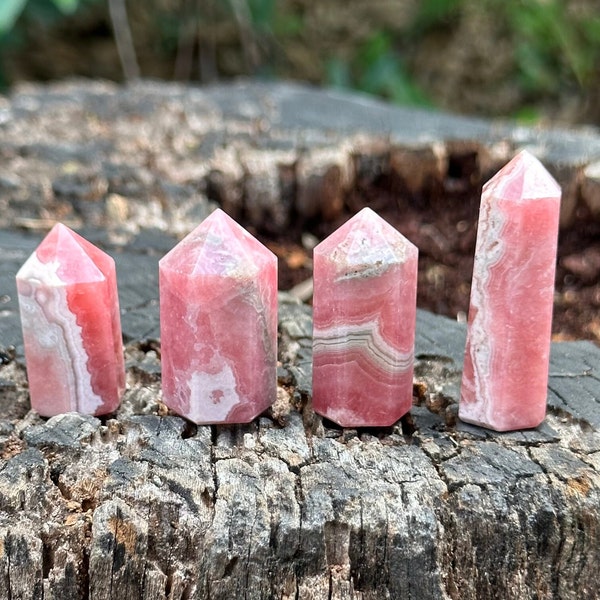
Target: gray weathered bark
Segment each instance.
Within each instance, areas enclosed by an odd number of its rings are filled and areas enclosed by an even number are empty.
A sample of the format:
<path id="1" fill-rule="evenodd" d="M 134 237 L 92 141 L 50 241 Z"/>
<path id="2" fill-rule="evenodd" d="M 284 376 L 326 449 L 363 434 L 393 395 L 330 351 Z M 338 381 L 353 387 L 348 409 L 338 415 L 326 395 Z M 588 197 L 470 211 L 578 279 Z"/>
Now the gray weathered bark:
<path id="1" fill-rule="evenodd" d="M 600 557 L 600 349 L 588 342 L 553 344 L 548 418 L 537 430 L 498 434 L 459 422 L 456 409 L 465 331 L 461 324 L 420 311 L 418 317 L 415 407 L 397 426 L 380 430 L 347 430 L 323 421 L 311 411 L 311 308 L 281 295 L 279 398 L 274 408 L 247 426 L 197 427 L 167 412 L 161 403 L 156 264 L 159 256 L 209 209 L 201 194 L 209 187 L 230 208 L 284 225 L 295 214 L 320 214 L 336 210 L 336 197 L 357 177 L 390 160 L 390 144 L 420 144 L 420 160 L 434 176 L 453 146 L 446 139 L 473 139 L 482 161 L 495 162 L 500 138 L 516 139 L 518 131 L 493 129 L 488 123 L 417 113 L 290 86 L 225 86 L 201 90 L 145 84 L 126 89 L 94 84 L 31 89 L 0 105 L 0 150 L 6 159 L 1 171 L 0 312 L 0 598 L 108 599 L 275 598 L 597 598 Z M 29 411 L 13 280 L 16 270 L 41 237 L 14 230 L 15 226 L 41 227 L 57 215 L 85 228 L 85 234 L 114 252 L 119 272 L 129 388 L 116 415 L 100 419 L 69 414 L 44 420 Z M 522 131 L 518 135 L 538 140 L 578 190 L 580 168 L 598 159 L 600 141 L 592 132 L 569 136 Z M 408 158 L 398 146 L 394 160 L 409 182 Z M 363 124 L 362 147 L 348 123 Z"/>

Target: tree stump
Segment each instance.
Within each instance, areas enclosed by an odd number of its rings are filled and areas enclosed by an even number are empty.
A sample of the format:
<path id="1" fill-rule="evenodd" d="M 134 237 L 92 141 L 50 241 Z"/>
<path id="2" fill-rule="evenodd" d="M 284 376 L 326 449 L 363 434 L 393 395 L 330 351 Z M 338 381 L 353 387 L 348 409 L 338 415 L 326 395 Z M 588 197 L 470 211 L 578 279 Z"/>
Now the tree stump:
<path id="1" fill-rule="evenodd" d="M 280 294 L 279 400 L 272 409 L 247 426 L 197 426 L 169 413 L 161 402 L 157 260 L 217 202 L 257 227 L 285 228 L 295 219 L 329 218 L 357 178 L 394 168 L 408 189 L 435 184 L 456 157 L 476 153 L 482 172 L 505 160 L 512 144 L 537 144 L 567 191 L 562 220 L 567 223 L 579 202 L 594 202 L 597 189 L 586 180 L 586 167 L 600 159 L 600 138 L 593 132 L 542 132 L 392 107 L 371 100 L 288 85 L 234 84 L 202 89 L 146 83 L 124 88 L 96 82 L 24 88 L 0 103 L 0 383 L 0 598 L 57 600 L 249 598 L 416 599 L 597 598 L 600 555 L 600 349 L 589 341 L 552 344 L 548 419 L 536 430 L 500 434 L 465 424 L 456 419 L 465 325 L 422 311 L 418 314 L 414 408 L 396 426 L 383 429 L 342 429 L 314 415 L 311 409 L 311 309 L 288 294 Z M 13 276 L 55 218 L 72 225 L 115 256 L 119 278 L 128 385 L 120 410 L 106 419 L 67 414 L 45 420 L 30 411 Z"/>

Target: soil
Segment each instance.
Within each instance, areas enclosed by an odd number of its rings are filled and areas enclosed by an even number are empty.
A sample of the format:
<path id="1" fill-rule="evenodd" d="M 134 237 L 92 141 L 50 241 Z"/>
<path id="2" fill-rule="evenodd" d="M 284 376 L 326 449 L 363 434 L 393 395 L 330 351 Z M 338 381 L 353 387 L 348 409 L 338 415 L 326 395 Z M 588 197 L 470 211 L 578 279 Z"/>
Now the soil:
<path id="1" fill-rule="evenodd" d="M 427 194 L 417 198 L 407 196 L 401 185 L 388 176 L 384 176 L 362 188 L 354 189 L 346 199 L 345 213 L 334 221 L 309 223 L 295 231 L 289 231 L 283 236 L 264 235 L 260 237 L 280 258 L 280 287 L 288 290 L 311 276 L 310 246 L 318 240 L 323 239 L 364 206 L 371 207 L 419 247 L 418 307 L 462 321 L 466 321 L 468 310 L 481 188 L 465 187 L 465 174 L 461 172 L 459 177 L 446 181 L 443 190 L 429 190 Z M 581 208 L 572 227 L 559 233 L 553 326 L 554 341 L 585 339 L 600 343 L 600 223 L 591 219 L 585 209 Z"/>

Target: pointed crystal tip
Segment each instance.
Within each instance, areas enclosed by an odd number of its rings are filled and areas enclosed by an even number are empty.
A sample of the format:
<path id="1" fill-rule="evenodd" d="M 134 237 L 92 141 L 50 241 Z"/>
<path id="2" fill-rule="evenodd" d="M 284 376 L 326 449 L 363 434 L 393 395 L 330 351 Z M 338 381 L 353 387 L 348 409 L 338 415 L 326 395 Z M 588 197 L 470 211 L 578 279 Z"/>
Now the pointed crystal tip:
<path id="1" fill-rule="evenodd" d="M 210 215 L 164 257 L 160 261 L 161 268 L 189 275 L 218 275 L 234 277 L 253 277 L 261 267 L 276 259 L 274 254 L 221 209 L 217 209 Z"/>
<path id="2" fill-rule="evenodd" d="M 484 185 L 483 194 L 511 201 L 525 201 L 546 198 L 561 198 L 561 188 L 539 160 L 526 150 L 522 150 Z"/>
<path id="3" fill-rule="evenodd" d="M 314 248 L 315 255 L 328 256 L 341 267 L 345 265 L 350 268 L 368 264 L 386 265 L 405 261 L 407 255 L 417 251 L 416 247 L 398 231 L 370 208 L 365 207 L 327 238 Z"/>
<path id="4" fill-rule="evenodd" d="M 17 273 L 17 279 L 35 279 L 42 283 L 49 285 L 68 285 L 78 283 L 90 283 L 103 281 L 112 269 L 113 261 L 108 255 L 63 224 L 57 223 L 46 236 Z"/>

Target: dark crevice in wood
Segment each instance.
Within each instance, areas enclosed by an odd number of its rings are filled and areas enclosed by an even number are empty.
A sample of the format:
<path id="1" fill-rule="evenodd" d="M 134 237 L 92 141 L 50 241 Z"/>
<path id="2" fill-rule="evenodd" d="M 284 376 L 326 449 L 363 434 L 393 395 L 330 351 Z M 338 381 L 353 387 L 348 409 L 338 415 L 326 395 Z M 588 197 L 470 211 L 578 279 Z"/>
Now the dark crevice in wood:
<path id="1" fill-rule="evenodd" d="M 6 570 L 7 596 L 7 600 L 12 600 L 13 596 L 12 595 L 11 572 L 11 556 L 12 536 L 8 535 L 6 537 L 4 550 L 6 554 L 6 559 L 7 565 Z"/>
<path id="2" fill-rule="evenodd" d="M 417 431 L 417 427 L 411 414 L 412 413 L 408 413 L 400 419 L 400 424 L 403 435 L 410 440 L 415 432 Z"/>
<path id="3" fill-rule="evenodd" d="M 81 563 L 79 573 L 81 580 L 82 600 L 90 600 L 89 593 L 90 595 L 90 571 L 89 567 L 90 559 L 89 552 L 89 548 L 87 545 L 82 549 L 81 556 Z M 91 538 L 91 524 L 89 527 L 89 535 Z"/>
<path id="4" fill-rule="evenodd" d="M 165 598 L 168 598 L 171 593 L 172 589 L 173 582 L 173 578 L 172 574 L 167 574 L 165 582 L 165 588 L 164 590 Z"/>
<path id="5" fill-rule="evenodd" d="M 211 471 L 213 488 L 211 496 L 212 506 L 214 507 L 216 503 L 218 492 L 218 479 L 216 467 L 217 463 L 217 458 L 215 453 L 215 449 L 217 444 L 218 436 L 218 429 L 216 425 L 210 425 L 211 438 L 210 443 L 211 467 Z M 204 490 L 204 494 L 208 490 Z"/>
<path id="6" fill-rule="evenodd" d="M 96 418 L 98 418 L 103 426 L 107 426 L 107 423 L 111 420 L 115 419 L 116 415 L 115 411 L 114 413 L 105 414 L 97 416 Z"/>
<path id="7" fill-rule="evenodd" d="M 450 151 L 448 158 L 448 165 L 446 175 L 449 179 L 464 181 L 465 186 L 471 187 L 474 181 L 478 180 L 480 175 L 479 170 L 479 158 L 477 150 L 462 152 Z"/>
<path id="8" fill-rule="evenodd" d="M 54 565 L 54 541 L 48 539 L 48 536 L 42 533 L 41 537 L 42 545 L 42 577 L 47 580 L 49 576 L 50 571 Z"/>
<path id="9" fill-rule="evenodd" d="M 62 497 L 66 500 L 71 500 L 71 492 L 68 486 L 67 486 L 61 481 L 60 477 L 62 473 L 62 468 L 50 465 L 49 468 L 49 476 L 51 481 L 56 487 L 59 491 Z"/>
<path id="10" fill-rule="evenodd" d="M 193 590 L 193 586 L 191 584 L 187 584 L 184 588 L 181 596 L 181 600 L 190 600 L 192 597 Z"/>
<path id="11" fill-rule="evenodd" d="M 186 419 L 181 435 L 182 439 L 187 439 L 195 437 L 197 433 L 198 426 L 194 423 Z"/>
<path id="12" fill-rule="evenodd" d="M 12 350 L 9 348 L 5 350 L 1 349 L 0 350 L 0 364 L 4 364 L 4 365 L 8 364 L 13 361 L 15 357 L 14 354 L 14 349 Z"/>
<path id="13" fill-rule="evenodd" d="M 239 557 L 235 556 L 230 559 L 226 565 L 223 573 L 223 577 L 230 577 L 233 573 L 236 567 L 239 560 Z"/>

